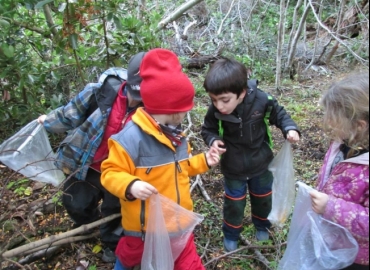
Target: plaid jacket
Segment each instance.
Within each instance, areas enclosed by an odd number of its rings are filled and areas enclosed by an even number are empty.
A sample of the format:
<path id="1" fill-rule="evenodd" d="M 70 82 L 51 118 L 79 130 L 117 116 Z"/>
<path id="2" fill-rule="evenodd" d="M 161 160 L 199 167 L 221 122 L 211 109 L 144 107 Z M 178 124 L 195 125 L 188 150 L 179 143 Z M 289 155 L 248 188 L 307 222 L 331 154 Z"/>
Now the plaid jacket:
<path id="1" fill-rule="evenodd" d="M 111 109 L 112 104 L 116 97 L 117 93 L 107 92 L 102 93 L 101 88 L 104 79 L 109 75 L 117 75 L 123 80 L 127 80 L 127 73 L 125 69 L 121 68 L 111 68 L 104 72 L 99 79 L 97 83 L 90 83 L 66 105 L 58 108 L 47 115 L 44 126 L 49 133 L 63 133 L 67 132 L 67 135 L 60 145 L 57 152 L 56 166 L 68 175 L 73 174 L 77 179 L 84 180 L 90 165 L 98 148 L 101 143 Z M 90 114 L 89 109 L 90 105 L 94 103 L 95 99 L 99 107 Z"/>

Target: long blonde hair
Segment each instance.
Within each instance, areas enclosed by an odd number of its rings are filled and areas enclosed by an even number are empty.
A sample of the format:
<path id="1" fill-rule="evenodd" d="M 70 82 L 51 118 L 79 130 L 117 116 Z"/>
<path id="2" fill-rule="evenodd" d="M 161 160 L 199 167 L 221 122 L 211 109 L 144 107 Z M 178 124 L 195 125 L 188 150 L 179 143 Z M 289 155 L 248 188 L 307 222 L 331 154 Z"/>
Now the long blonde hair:
<path id="1" fill-rule="evenodd" d="M 333 140 L 345 142 L 347 146 L 351 148 L 349 152 L 348 157 L 355 155 L 361 150 L 369 148 L 369 74 L 362 73 L 360 74 L 353 74 L 338 82 L 333 83 L 326 93 L 325 92 L 321 100 L 321 104 L 324 108 L 324 128 L 325 130 Z M 360 121 L 366 121 L 366 127 L 360 127 Z"/>

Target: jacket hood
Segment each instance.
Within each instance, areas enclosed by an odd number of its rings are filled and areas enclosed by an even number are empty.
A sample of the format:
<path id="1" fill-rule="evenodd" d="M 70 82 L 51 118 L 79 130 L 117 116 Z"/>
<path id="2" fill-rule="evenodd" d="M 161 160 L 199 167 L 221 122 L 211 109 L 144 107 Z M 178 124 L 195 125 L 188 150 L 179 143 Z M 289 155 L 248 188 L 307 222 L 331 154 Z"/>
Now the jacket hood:
<path id="1" fill-rule="evenodd" d="M 369 163 L 369 152 L 356 157 L 348 159 L 342 162 L 353 163 L 363 165 L 367 165 L 368 167 Z"/>

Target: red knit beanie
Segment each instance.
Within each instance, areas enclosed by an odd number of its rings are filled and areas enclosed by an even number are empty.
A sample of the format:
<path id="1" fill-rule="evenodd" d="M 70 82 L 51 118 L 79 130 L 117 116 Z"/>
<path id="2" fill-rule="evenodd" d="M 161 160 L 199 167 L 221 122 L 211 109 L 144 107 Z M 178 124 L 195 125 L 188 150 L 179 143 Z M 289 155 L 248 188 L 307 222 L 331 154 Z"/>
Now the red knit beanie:
<path id="1" fill-rule="evenodd" d="M 182 72 L 182 67 L 178 59 L 177 55 L 170 51 L 165 49 L 154 49 L 145 54 L 140 67 L 140 75 L 142 79 L 140 94 L 146 110 L 149 114 L 171 114 L 190 111 L 194 105 L 195 90 L 190 80 L 185 73 Z"/>

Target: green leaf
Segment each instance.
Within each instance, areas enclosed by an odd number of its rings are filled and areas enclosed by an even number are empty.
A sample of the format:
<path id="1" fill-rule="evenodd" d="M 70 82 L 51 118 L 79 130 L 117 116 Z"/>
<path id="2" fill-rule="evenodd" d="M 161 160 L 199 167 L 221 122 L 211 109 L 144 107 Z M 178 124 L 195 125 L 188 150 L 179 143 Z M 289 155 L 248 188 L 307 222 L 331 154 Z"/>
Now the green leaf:
<path id="1" fill-rule="evenodd" d="M 1 45 L 4 54 L 5 54 L 6 57 L 10 58 L 14 57 L 14 52 L 15 50 L 13 46 L 9 46 L 6 44 L 2 44 L 2 47 Z"/>
<path id="2" fill-rule="evenodd" d="M 136 37 L 141 45 L 142 46 L 144 47 L 145 46 L 145 42 L 144 41 L 140 36 L 136 35 Z"/>
<path id="3" fill-rule="evenodd" d="M 75 50 L 78 48 L 78 35 L 76 34 L 71 34 L 69 37 L 69 41 L 72 48 Z"/>
<path id="4" fill-rule="evenodd" d="M 35 81 L 34 76 L 33 76 L 30 74 L 28 74 L 28 78 L 30 83 L 33 84 Z"/>
<path id="5" fill-rule="evenodd" d="M 6 189 L 11 189 L 15 184 L 14 180 L 13 182 L 12 180 L 6 187 L 8 188 Z"/>
<path id="6" fill-rule="evenodd" d="M 35 9 L 37 9 L 41 8 L 45 5 L 54 1 L 55 0 L 45 0 L 40 2 L 39 2 L 35 5 Z"/>
<path id="7" fill-rule="evenodd" d="M 126 44 L 127 43 L 132 46 L 136 45 L 135 44 L 134 40 L 130 38 L 126 40 Z"/>
<path id="8" fill-rule="evenodd" d="M 27 196 L 28 196 L 32 195 L 33 191 L 34 190 L 30 187 L 28 187 L 24 190 L 24 194 Z"/>
<path id="9" fill-rule="evenodd" d="M 122 30 L 122 24 L 120 20 L 117 16 L 114 16 L 113 18 L 115 26 L 116 26 L 118 30 Z"/>
<path id="10" fill-rule="evenodd" d="M 107 20 L 110 21 L 113 19 L 114 15 L 114 13 L 110 12 L 109 12 L 107 16 Z"/>
<path id="11" fill-rule="evenodd" d="M 64 12 L 64 11 L 67 6 L 67 4 L 65 3 L 61 3 L 58 7 L 58 11 L 60 12 Z"/>
<path id="12" fill-rule="evenodd" d="M 11 24 L 7 21 L 2 19 L 0 19 L 0 24 L 1 28 L 5 27 L 9 27 L 10 25 Z"/>
<path id="13" fill-rule="evenodd" d="M 112 55 L 116 54 L 116 51 L 110 48 L 108 48 L 108 53 Z"/>
<path id="14" fill-rule="evenodd" d="M 103 248 L 99 245 L 95 245 L 92 251 L 92 252 L 96 254 L 100 252 L 102 249 Z"/>

